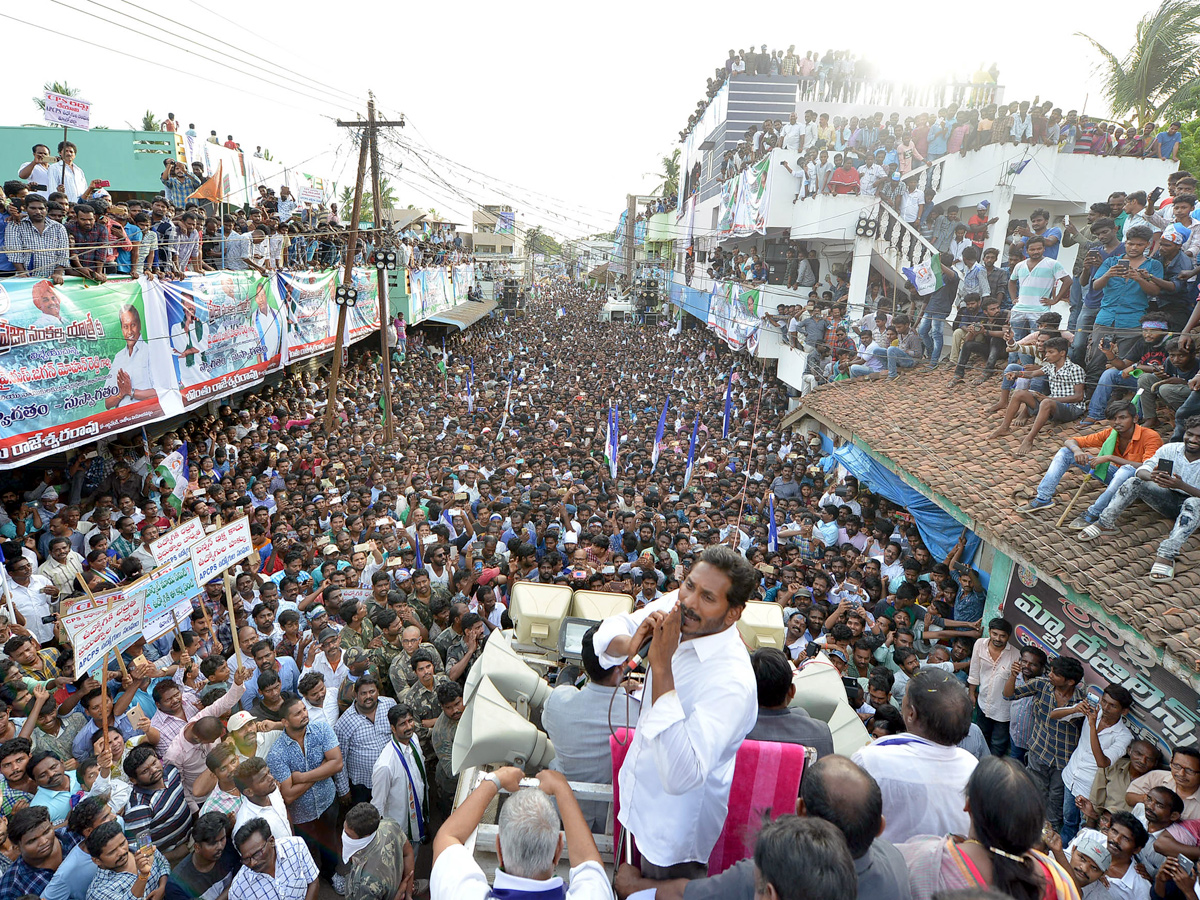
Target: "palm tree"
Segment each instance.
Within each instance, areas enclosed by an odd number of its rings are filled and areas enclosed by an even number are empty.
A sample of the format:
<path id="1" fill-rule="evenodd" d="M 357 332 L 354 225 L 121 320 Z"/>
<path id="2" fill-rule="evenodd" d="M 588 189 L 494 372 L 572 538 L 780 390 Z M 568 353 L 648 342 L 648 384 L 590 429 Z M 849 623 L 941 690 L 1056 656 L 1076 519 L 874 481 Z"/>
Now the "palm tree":
<path id="1" fill-rule="evenodd" d="M 382 197 L 382 208 L 385 213 L 395 207 L 397 200 L 396 193 L 385 176 L 380 178 L 380 193 Z M 376 224 L 374 216 L 374 199 L 371 191 L 364 191 L 362 201 L 359 220 Z M 339 208 L 345 210 L 347 216 L 353 207 L 354 189 L 348 186 L 342 189 L 339 202 Z"/>
<path id="2" fill-rule="evenodd" d="M 160 124 L 152 110 L 147 109 L 143 116 L 141 124 L 143 131 L 158 131 L 160 128 Z"/>
<path id="3" fill-rule="evenodd" d="M 679 160 L 681 152 L 679 148 L 675 148 L 670 156 L 665 156 L 661 158 L 663 181 L 661 185 L 661 196 L 668 197 L 678 194 L 680 166 Z"/>
<path id="4" fill-rule="evenodd" d="M 1140 127 L 1154 120 L 1189 97 L 1194 81 L 1200 77 L 1200 65 L 1197 55 L 1200 50 L 1197 40 L 1200 35 L 1200 3 L 1195 0 L 1163 0 L 1159 8 L 1143 17 L 1137 25 L 1135 42 L 1122 58 L 1086 34 L 1080 33 L 1101 54 L 1102 60 L 1098 68 L 1103 80 L 1102 88 L 1114 116 L 1118 118 L 1131 114 Z"/>
<path id="5" fill-rule="evenodd" d="M 44 84 L 44 91 L 56 93 L 70 97 L 75 97 L 79 95 L 79 89 L 72 88 L 65 82 L 48 82 Z M 45 111 L 45 97 L 33 97 L 33 101 L 39 110 Z"/>

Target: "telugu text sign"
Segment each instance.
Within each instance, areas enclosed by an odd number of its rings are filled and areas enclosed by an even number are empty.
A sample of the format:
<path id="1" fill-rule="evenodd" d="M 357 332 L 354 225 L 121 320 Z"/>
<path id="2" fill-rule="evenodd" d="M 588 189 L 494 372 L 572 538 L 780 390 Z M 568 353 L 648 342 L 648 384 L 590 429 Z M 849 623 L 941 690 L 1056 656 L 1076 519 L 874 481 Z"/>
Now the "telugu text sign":
<path id="1" fill-rule="evenodd" d="M 308 187 L 304 187 L 299 190 L 298 197 L 299 202 L 313 204 L 320 204 L 324 202 L 324 192 L 320 188 Z"/>
<path id="2" fill-rule="evenodd" d="M 1136 730 L 1146 735 L 1153 735 L 1161 748 L 1195 744 L 1200 718 L 1197 693 L 1159 664 L 1155 651 L 1149 644 L 1117 629 L 1107 617 L 1101 618 L 1074 604 L 1040 581 L 1027 569 L 1014 565 L 1002 611 L 1003 617 L 1014 625 L 1014 635 L 1020 644 L 1038 646 L 1051 657 L 1063 654 L 1075 657 L 1084 665 L 1086 683 L 1102 690 L 1110 684 L 1120 684 L 1132 693 L 1135 704 L 1128 717 Z"/>
<path id="3" fill-rule="evenodd" d="M 44 121 L 50 124 L 54 124 L 82 130 L 90 130 L 90 103 L 77 97 L 72 97 L 50 91 L 45 91 L 45 98 Z"/>
<path id="4" fill-rule="evenodd" d="M 143 604 L 143 615 L 147 621 L 158 617 L 181 604 L 190 604 L 192 600 L 200 595 L 201 591 L 193 576 L 193 569 L 189 563 L 181 562 L 169 568 L 160 568 L 125 589 L 126 596 L 137 596 Z"/>
<path id="5" fill-rule="evenodd" d="M 197 517 L 184 522 L 151 543 L 150 548 L 158 566 L 164 567 L 189 558 L 191 546 L 204 537 L 204 525 Z"/>
<path id="6" fill-rule="evenodd" d="M 190 552 L 196 585 L 204 585 L 219 575 L 226 569 L 253 553 L 253 548 L 250 531 L 250 520 L 244 517 L 233 522 L 201 540 L 192 546 Z"/>
<path id="7" fill-rule="evenodd" d="M 77 674 L 90 673 L 99 665 L 108 652 L 128 645 L 141 636 L 143 628 L 143 605 L 140 597 L 119 595 L 114 596 L 111 607 L 98 607 L 92 610 L 63 618 L 63 623 L 67 630 L 75 650 L 76 670 Z"/>

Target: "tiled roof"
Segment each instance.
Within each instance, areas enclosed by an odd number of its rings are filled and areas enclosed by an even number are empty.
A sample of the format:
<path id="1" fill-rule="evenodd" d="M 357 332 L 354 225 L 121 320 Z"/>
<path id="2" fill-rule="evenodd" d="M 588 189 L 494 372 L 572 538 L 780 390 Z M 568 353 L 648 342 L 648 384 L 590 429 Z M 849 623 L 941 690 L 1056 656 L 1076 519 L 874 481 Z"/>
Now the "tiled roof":
<path id="1" fill-rule="evenodd" d="M 1190 540 L 1177 560 L 1174 580 L 1162 585 L 1147 578 L 1158 545 L 1173 523 L 1137 502 L 1119 520 L 1120 534 L 1090 542 L 1079 542 L 1076 532 L 1053 527 L 1084 476 L 1075 468 L 1060 483 L 1054 508 L 1030 518 L 1017 512 L 1017 506 L 1032 495 L 1051 458 L 1066 438 L 1093 432 L 1074 424 L 1046 426 L 1036 440 L 1033 451 L 1022 458 L 1015 455 L 1023 429 L 991 443 L 985 438 L 999 422 L 999 416 L 984 417 L 999 388 L 995 377 L 984 386 L 950 385 L 950 373 L 943 369 L 933 373 L 908 372 L 896 379 L 842 382 L 818 388 L 802 401 L 801 409 L 891 461 L 895 469 L 909 474 L 964 512 L 983 540 L 1007 549 L 1041 573 L 1092 597 L 1104 609 L 1195 670 L 1200 672 L 1200 540 Z M 1067 522 L 1099 495 L 1101 483 L 1092 478 Z"/>

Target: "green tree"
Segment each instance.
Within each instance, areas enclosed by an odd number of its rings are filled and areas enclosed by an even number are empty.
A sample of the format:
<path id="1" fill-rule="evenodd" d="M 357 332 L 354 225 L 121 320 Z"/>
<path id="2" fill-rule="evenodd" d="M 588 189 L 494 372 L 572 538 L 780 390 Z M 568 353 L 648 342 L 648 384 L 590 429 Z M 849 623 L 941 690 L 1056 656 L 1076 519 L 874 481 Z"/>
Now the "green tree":
<path id="1" fill-rule="evenodd" d="M 670 155 L 661 157 L 661 170 L 658 175 L 662 180 L 655 190 L 664 198 L 678 194 L 679 184 L 680 165 L 679 160 L 682 151 L 676 147 Z"/>
<path id="2" fill-rule="evenodd" d="M 151 109 L 147 109 L 143 116 L 141 123 L 141 129 L 144 131 L 158 131 L 161 124 Z"/>
<path id="3" fill-rule="evenodd" d="M 532 253 L 540 253 L 549 256 L 562 255 L 562 246 L 555 238 L 548 234 L 539 226 L 534 226 L 528 230 L 525 236 L 525 243 Z"/>
<path id="4" fill-rule="evenodd" d="M 397 198 L 394 190 L 386 176 L 380 178 L 380 192 L 383 199 L 382 207 L 385 213 L 396 206 Z M 373 196 L 371 191 L 364 191 L 360 214 L 360 221 L 376 224 L 374 214 L 375 205 Z M 339 200 L 339 209 L 344 220 L 348 222 L 348 218 L 353 208 L 354 190 L 351 186 L 343 187 Z"/>
<path id="5" fill-rule="evenodd" d="M 1092 44 L 1102 57 L 1098 70 L 1102 80 L 1102 90 L 1115 117 L 1122 118 L 1131 115 L 1139 127 L 1156 120 L 1164 113 L 1194 97 L 1194 83 L 1200 76 L 1200 43 L 1200 0 L 1163 0 L 1160 7 L 1139 20 L 1133 45 L 1121 57 L 1086 34 L 1078 33 Z"/>
<path id="6" fill-rule="evenodd" d="M 72 88 L 65 82 L 48 82 L 44 84 L 44 91 L 56 93 L 71 97 L 76 97 L 80 93 L 79 89 Z M 44 96 L 32 98 L 38 109 L 44 111 L 46 105 Z"/>
<path id="7" fill-rule="evenodd" d="M 1190 172 L 1200 171 L 1200 159 L 1200 119 L 1194 119 L 1184 123 L 1181 129 L 1182 138 L 1179 157 L 1180 168 Z"/>

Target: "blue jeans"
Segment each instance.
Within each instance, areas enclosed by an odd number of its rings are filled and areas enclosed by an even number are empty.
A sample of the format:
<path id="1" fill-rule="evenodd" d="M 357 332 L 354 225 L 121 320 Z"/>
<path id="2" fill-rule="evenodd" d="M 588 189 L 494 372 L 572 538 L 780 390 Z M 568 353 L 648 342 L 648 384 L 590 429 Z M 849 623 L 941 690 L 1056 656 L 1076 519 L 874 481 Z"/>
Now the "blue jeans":
<path id="1" fill-rule="evenodd" d="M 1082 292 L 1082 285 L 1080 279 L 1074 278 L 1071 285 L 1069 297 L 1070 308 L 1068 322 L 1065 327 L 1068 331 L 1074 331 L 1083 305 Z"/>
<path id="2" fill-rule="evenodd" d="M 930 358 L 931 363 L 935 363 L 940 359 L 944 343 L 944 324 L 947 316 L 932 315 L 927 313 L 922 318 L 919 324 L 918 333 L 924 345 L 926 356 Z"/>
<path id="3" fill-rule="evenodd" d="M 1037 328 L 1037 319 L 1039 314 L 1035 313 L 1018 311 L 1014 309 L 1010 311 L 1010 323 L 1014 336 L 1014 342 L 1019 341 L 1028 335 Z M 1017 361 L 1012 359 L 1012 355 L 1019 355 L 1020 361 L 1027 364 L 1033 362 L 1032 354 L 1022 352 L 1018 354 L 1010 354 L 1010 361 Z"/>
<path id="4" fill-rule="evenodd" d="M 1019 363 L 1010 363 L 1006 368 L 1001 384 L 1002 390 L 1012 390 L 1015 386 L 1020 387 L 1040 393 L 1047 394 L 1048 382 L 1044 376 L 1037 376 L 1029 379 L 1013 377 L 1015 373 L 1020 373 L 1024 367 Z M 1025 386 L 1020 384 L 1026 382 Z"/>
<path id="5" fill-rule="evenodd" d="M 1122 375 L 1120 370 L 1109 368 L 1104 371 L 1100 378 L 1091 400 L 1088 410 L 1089 417 L 1096 420 L 1104 419 L 1105 415 L 1105 410 L 1115 388 L 1120 387 L 1130 387 L 1136 389 L 1138 383 L 1136 378 Z"/>
<path id="6" fill-rule="evenodd" d="M 1174 524 L 1168 536 L 1157 547 L 1157 556 L 1167 560 L 1176 560 L 1184 545 L 1200 525 L 1200 498 L 1188 497 L 1181 493 L 1158 485 L 1153 482 L 1134 477 L 1127 479 L 1118 491 L 1113 501 L 1100 517 L 1100 524 L 1109 528 L 1115 527 L 1118 518 L 1130 504 L 1139 499 L 1163 516 L 1174 520 Z"/>
<path id="7" fill-rule="evenodd" d="M 1078 833 L 1082 824 L 1081 812 L 1075 803 L 1075 795 L 1064 785 L 1062 814 L 1063 818 L 1061 835 L 1065 846 L 1073 840 Z"/>
<path id="8" fill-rule="evenodd" d="M 1064 446 L 1057 452 L 1038 487 L 1037 494 L 1038 499 L 1048 501 L 1052 498 L 1062 478 L 1074 463 L 1074 453 Z M 1112 501 L 1122 484 L 1135 474 L 1136 467 L 1127 465 L 1118 467 L 1110 463 L 1105 481 L 1107 488 L 1086 510 L 1087 515 L 1098 517 Z"/>
<path id="9" fill-rule="evenodd" d="M 1095 320 L 1099 311 L 1099 307 L 1093 307 L 1083 306 L 1075 320 L 1073 328 L 1074 336 L 1070 352 L 1071 360 L 1082 366 L 1086 359 L 1088 343 Z"/>
<path id="10" fill-rule="evenodd" d="M 877 358 L 886 359 L 889 376 L 893 377 L 897 375 L 897 368 L 911 368 L 917 364 L 915 360 L 899 347 L 877 347 L 872 352 Z"/>
<path id="11" fill-rule="evenodd" d="M 873 370 L 869 367 L 864 365 L 851 365 L 849 368 L 849 374 L 853 377 L 867 376 L 873 374 Z"/>

